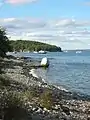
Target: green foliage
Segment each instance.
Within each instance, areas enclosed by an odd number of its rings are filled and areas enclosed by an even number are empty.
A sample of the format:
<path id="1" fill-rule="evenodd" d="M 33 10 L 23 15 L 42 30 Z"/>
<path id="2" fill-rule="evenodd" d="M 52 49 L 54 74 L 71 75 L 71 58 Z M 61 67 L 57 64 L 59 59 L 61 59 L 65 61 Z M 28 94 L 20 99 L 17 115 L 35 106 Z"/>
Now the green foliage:
<path id="1" fill-rule="evenodd" d="M 3 94 L 0 95 L 0 108 L 1 116 L 4 117 L 4 120 L 22 120 L 23 119 L 30 120 L 30 118 L 27 113 L 27 111 L 23 104 L 21 93 L 15 92 L 10 91 L 10 92 L 5 90 L 4 89 Z"/>
<path id="2" fill-rule="evenodd" d="M 31 101 L 35 96 L 36 98 L 37 94 L 35 91 L 33 91 L 29 90 L 31 91 L 27 90 L 26 91 L 22 93 L 22 97 L 28 100 L 29 101 Z"/>
<path id="3" fill-rule="evenodd" d="M 42 50 L 54 52 L 59 51 L 61 52 L 61 48 L 54 45 L 51 45 L 39 42 L 31 41 L 22 40 L 19 40 L 15 41 L 10 41 L 10 45 L 12 46 L 14 52 L 15 51 L 21 51 L 19 50 L 26 51 L 38 51 Z"/>
<path id="4" fill-rule="evenodd" d="M 3 57 L 5 56 L 6 52 L 10 51 L 11 50 L 11 46 L 10 48 L 8 37 L 7 38 L 6 33 L 4 29 L 0 27 L 0 56 Z"/>
<path id="5" fill-rule="evenodd" d="M 42 107 L 49 109 L 51 109 L 54 104 L 52 95 L 52 91 L 48 90 L 45 90 L 41 95 L 40 99 L 40 103 Z"/>

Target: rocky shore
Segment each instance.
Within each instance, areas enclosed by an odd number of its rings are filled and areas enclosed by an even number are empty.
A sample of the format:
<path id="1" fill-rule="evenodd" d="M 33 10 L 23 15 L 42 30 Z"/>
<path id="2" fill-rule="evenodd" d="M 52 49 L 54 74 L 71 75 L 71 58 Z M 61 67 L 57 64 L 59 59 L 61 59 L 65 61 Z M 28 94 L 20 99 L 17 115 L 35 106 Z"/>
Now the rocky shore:
<path id="1" fill-rule="evenodd" d="M 14 58 L 15 59 L 9 59 L 5 58 L 5 59 L 0 60 L 1 71 L 0 78 L 0 119 L 3 120 L 90 120 L 90 97 L 81 95 L 76 93 L 72 93 L 61 89 L 58 89 L 58 87 L 49 84 L 43 81 L 42 79 L 32 75 L 31 73 L 31 69 L 34 69 L 38 67 L 35 67 L 39 64 L 35 61 L 30 60 L 29 62 L 23 59 L 18 60 Z"/>

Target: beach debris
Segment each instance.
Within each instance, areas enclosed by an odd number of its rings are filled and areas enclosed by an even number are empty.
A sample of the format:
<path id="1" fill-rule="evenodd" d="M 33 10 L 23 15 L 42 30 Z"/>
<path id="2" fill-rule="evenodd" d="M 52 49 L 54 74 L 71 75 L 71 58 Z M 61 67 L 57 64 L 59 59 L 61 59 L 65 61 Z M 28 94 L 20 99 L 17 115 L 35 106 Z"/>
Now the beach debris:
<path id="1" fill-rule="evenodd" d="M 46 67 L 50 66 L 49 65 L 49 60 L 45 57 L 43 58 L 42 58 L 41 62 L 41 66 Z"/>

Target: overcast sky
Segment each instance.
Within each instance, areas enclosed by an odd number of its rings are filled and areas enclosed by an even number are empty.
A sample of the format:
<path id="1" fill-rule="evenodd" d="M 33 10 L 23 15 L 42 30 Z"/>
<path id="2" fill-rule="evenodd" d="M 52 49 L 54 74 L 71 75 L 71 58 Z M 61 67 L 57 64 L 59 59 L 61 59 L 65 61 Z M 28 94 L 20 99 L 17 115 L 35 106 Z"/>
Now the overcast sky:
<path id="1" fill-rule="evenodd" d="M 4 27 L 7 31 L 8 36 L 12 39 L 17 40 L 15 39 L 32 40 L 39 41 L 47 43 L 52 44 L 59 46 L 63 49 L 89 49 L 90 47 L 90 0 L 0 0 L 0 25 Z"/>

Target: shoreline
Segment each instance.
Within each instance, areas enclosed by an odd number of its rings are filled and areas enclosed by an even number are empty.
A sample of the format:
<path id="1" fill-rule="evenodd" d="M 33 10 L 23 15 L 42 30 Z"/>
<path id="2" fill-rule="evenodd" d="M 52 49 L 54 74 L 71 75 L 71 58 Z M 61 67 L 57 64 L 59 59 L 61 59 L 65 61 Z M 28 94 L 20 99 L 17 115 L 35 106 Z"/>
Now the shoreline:
<path id="1" fill-rule="evenodd" d="M 61 86 L 58 86 L 58 85 L 53 85 L 54 84 L 48 83 L 42 78 L 37 74 L 37 72 L 35 71 L 36 69 L 32 69 L 30 70 L 30 73 L 33 77 L 36 77 L 38 79 L 41 78 L 44 83 L 47 83 L 49 85 L 56 87 L 58 89 L 66 92 L 69 92 L 68 90 Z M 37 68 L 38 69 L 38 68 Z"/>
<path id="2" fill-rule="evenodd" d="M 39 68 L 37 67 L 38 68 L 35 67 L 30 70 L 30 74 L 34 77 L 36 77 L 38 80 L 39 78 L 42 79 L 42 82 L 47 83 L 47 84 L 52 86 L 60 90 L 67 92 L 71 92 L 71 91 L 62 86 L 51 83 L 50 83 L 46 81 L 42 78 L 40 77 L 42 76 L 38 75 L 37 69 Z M 86 93 L 86 95 L 79 92 L 72 91 L 72 94 L 76 94 L 82 97 L 82 96 L 85 97 L 89 98 L 90 100 L 90 95 L 87 95 Z"/>
<path id="3" fill-rule="evenodd" d="M 45 84 L 45 85 L 54 87 L 59 90 L 69 93 L 79 95 L 81 95 L 81 97 L 85 95 L 86 98 L 87 96 L 90 100 L 90 96 L 88 95 L 83 94 L 75 92 L 72 92 L 66 89 L 62 86 L 58 85 L 60 86 L 49 83 L 39 76 L 37 72 L 36 71 L 39 67 L 40 69 L 40 64 L 36 59 L 34 62 L 34 58 L 32 61 L 32 58 L 29 62 L 27 59 L 20 58 L 18 59 L 9 59 L 9 61 L 18 62 L 16 63 L 20 63 L 23 65 L 20 65 L 21 68 L 22 69 L 26 69 L 27 73 L 24 73 L 27 78 L 32 77 L 32 78 L 36 78 L 35 82 L 36 81 L 37 81 L 41 84 Z M 23 73 L 22 70 L 21 71 L 21 75 Z M 29 81 L 28 79 L 27 81 Z M 27 74 L 29 75 L 26 75 Z M 37 86 L 37 83 L 36 84 Z"/>
<path id="4" fill-rule="evenodd" d="M 25 102 L 23 99 L 23 103 L 27 105 L 28 105 L 29 108 L 26 110 L 30 109 L 30 111 L 28 112 L 32 113 L 32 120 L 69 120 L 73 120 L 75 117 L 75 120 L 89 120 L 90 116 L 89 117 L 90 99 L 83 97 L 85 96 L 80 96 L 76 93 L 71 93 L 71 92 L 60 89 L 56 86 L 49 84 L 45 81 L 42 80 L 44 79 L 39 78 L 38 75 L 35 77 L 34 68 L 35 70 L 34 63 L 36 66 L 36 62 L 35 64 L 34 61 L 29 62 L 29 63 L 23 60 L 8 59 L 4 59 L 3 66 L 4 67 L 3 70 L 4 71 L 3 76 L 8 76 L 6 77 L 11 79 L 9 81 L 11 82 L 9 86 L 5 86 L 5 90 L 17 93 L 23 93 L 25 96 Z M 28 97 L 27 96 L 26 91 L 30 92 L 29 96 Z M 48 98 L 50 101 L 50 103 L 48 105 L 47 100 Z M 47 98 L 48 94 L 50 96 Z M 3 91 L 4 87 L 3 89 L 0 91 Z M 30 100 L 26 98 L 30 98 Z M 30 94 L 33 93 L 32 95 Z M 33 68 L 33 72 L 32 70 Z M 24 93 L 23 92 L 25 92 L 25 94 Z M 42 102 L 43 100 L 43 104 Z"/>

